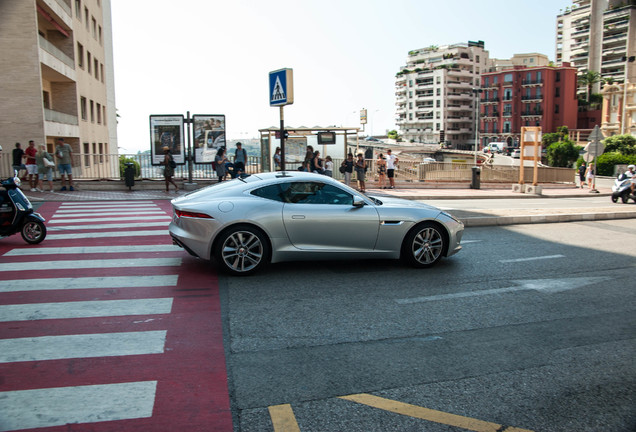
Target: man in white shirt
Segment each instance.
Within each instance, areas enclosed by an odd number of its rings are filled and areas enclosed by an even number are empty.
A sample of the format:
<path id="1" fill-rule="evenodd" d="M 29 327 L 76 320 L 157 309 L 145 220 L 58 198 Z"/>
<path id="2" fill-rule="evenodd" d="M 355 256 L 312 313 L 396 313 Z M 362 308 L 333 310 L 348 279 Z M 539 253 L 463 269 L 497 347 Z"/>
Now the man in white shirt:
<path id="1" fill-rule="evenodd" d="M 387 170 L 387 176 L 389 180 L 391 190 L 395 188 L 394 179 L 395 170 L 398 159 L 394 154 L 393 156 L 391 149 L 388 149 L 386 158 Z"/>

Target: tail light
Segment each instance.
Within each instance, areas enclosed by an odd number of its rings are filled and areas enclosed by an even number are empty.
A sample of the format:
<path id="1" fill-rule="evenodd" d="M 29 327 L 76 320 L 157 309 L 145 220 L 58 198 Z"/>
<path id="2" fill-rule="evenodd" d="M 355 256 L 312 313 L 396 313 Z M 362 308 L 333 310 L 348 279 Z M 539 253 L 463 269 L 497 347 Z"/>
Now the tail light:
<path id="1" fill-rule="evenodd" d="M 179 218 L 184 217 L 191 218 L 212 219 L 213 219 L 213 217 L 207 214 L 199 212 L 186 211 L 177 209 L 175 209 L 175 215 Z"/>

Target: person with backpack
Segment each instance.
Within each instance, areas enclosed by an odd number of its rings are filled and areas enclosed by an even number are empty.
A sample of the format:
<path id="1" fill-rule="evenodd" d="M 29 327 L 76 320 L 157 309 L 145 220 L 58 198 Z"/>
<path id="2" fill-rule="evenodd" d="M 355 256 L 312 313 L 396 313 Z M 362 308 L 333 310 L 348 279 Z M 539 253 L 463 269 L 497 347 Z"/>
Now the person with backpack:
<path id="1" fill-rule="evenodd" d="M 245 172 L 245 165 L 247 162 L 247 154 L 246 150 L 242 148 L 242 143 L 237 141 L 236 146 L 234 162 L 234 173 L 233 178 L 237 177 L 243 172 Z"/>
<path id="2" fill-rule="evenodd" d="M 584 188 L 585 182 L 586 171 L 587 169 L 586 164 L 587 163 L 583 162 L 578 169 L 578 173 L 580 182 L 580 188 Z"/>
<path id="3" fill-rule="evenodd" d="M 176 164 L 168 146 L 163 146 L 164 155 L 164 159 L 161 164 L 164 166 L 163 173 L 165 181 L 166 192 L 169 192 L 169 188 L 170 182 L 175 188 L 176 193 L 179 189 L 173 178 L 176 166 Z"/>

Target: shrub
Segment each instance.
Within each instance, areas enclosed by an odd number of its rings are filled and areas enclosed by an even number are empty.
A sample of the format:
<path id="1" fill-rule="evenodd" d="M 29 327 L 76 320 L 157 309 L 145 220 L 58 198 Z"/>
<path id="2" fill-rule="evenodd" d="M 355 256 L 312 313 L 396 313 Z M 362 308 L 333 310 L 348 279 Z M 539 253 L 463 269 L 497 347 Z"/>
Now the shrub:
<path id="1" fill-rule="evenodd" d="M 625 155 L 618 152 L 607 152 L 597 157 L 597 171 L 598 175 L 609 176 L 614 176 L 614 166 L 617 165 L 624 164 L 622 165 L 636 164 L 636 154 L 630 155 Z"/>
<path id="2" fill-rule="evenodd" d="M 561 141 L 551 144 L 547 149 L 547 156 L 549 165 L 553 167 L 569 167 L 578 159 L 580 148 L 579 146 L 575 146 L 571 141 L 567 140 L 568 141 Z"/>

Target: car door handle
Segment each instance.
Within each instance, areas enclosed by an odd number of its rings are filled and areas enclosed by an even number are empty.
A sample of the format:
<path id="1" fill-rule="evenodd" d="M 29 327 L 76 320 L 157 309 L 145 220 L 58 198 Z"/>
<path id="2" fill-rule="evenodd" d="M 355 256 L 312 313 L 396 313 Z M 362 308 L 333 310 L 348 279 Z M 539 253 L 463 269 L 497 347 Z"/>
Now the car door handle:
<path id="1" fill-rule="evenodd" d="M 305 216 L 303 215 L 292 215 L 291 218 L 294 219 L 305 219 Z"/>

